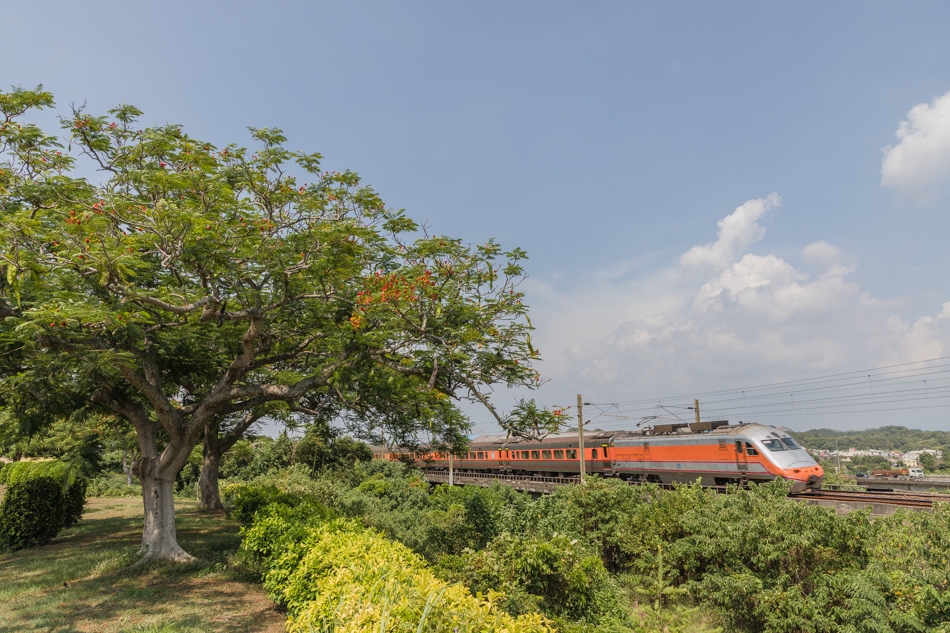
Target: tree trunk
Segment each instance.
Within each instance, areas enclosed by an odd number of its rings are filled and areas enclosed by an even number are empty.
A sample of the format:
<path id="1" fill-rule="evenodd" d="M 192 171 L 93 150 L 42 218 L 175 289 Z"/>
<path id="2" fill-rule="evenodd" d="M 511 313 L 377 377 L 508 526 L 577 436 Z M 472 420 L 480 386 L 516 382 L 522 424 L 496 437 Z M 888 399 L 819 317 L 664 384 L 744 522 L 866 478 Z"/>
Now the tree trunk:
<path id="1" fill-rule="evenodd" d="M 218 480 L 221 457 L 225 451 L 217 432 L 217 425 L 208 424 L 205 428 L 205 434 L 202 469 L 198 482 L 200 497 L 200 508 L 211 510 L 225 510 L 224 506 L 220 498 Z"/>
<path id="2" fill-rule="evenodd" d="M 204 430 L 203 463 L 198 485 L 200 508 L 212 510 L 225 510 L 224 506 L 220 498 L 218 479 L 219 470 L 222 457 L 243 435 L 251 425 L 264 415 L 261 411 L 251 410 L 245 414 L 244 418 L 222 437 L 220 420 L 215 420 L 206 424 Z"/>
<path id="3" fill-rule="evenodd" d="M 167 468 L 163 469 L 159 465 L 160 458 L 143 458 L 135 464 L 136 474 L 142 483 L 144 511 L 144 521 L 140 563 L 149 560 L 166 560 L 178 562 L 192 562 L 197 560 L 178 545 L 175 522 L 174 499 L 175 473 L 169 474 Z"/>
<path id="4" fill-rule="evenodd" d="M 134 482 L 133 481 L 133 476 L 131 468 L 127 464 L 128 447 L 124 451 L 122 461 L 122 469 L 126 476 L 127 482 L 127 486 L 132 486 Z"/>
<path id="5" fill-rule="evenodd" d="M 159 456 L 157 449 L 158 424 L 146 418 L 136 425 L 141 457 L 133 463 L 132 471 L 142 484 L 144 515 L 142 545 L 140 551 L 142 557 L 136 565 L 152 560 L 161 560 L 179 562 L 193 562 L 197 560 L 178 545 L 175 522 L 174 487 L 176 476 L 188 459 L 196 439 L 191 439 L 190 443 L 173 438 Z"/>

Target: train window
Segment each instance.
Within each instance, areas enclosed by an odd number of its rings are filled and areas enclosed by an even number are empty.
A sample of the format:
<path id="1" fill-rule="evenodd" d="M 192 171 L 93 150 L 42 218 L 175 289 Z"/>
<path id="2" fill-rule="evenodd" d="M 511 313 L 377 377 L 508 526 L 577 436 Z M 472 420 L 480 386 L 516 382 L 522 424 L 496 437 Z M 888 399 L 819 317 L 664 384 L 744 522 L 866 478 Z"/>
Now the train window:
<path id="1" fill-rule="evenodd" d="M 746 442 L 746 449 L 747 455 L 751 456 L 755 456 L 760 454 L 758 452 L 750 443 Z"/>
<path id="2" fill-rule="evenodd" d="M 801 449 L 801 446 L 797 444 L 797 443 L 793 438 L 789 437 L 784 437 L 786 438 L 781 438 L 781 442 L 786 446 L 787 446 L 789 450 L 794 450 Z"/>
<path id="3" fill-rule="evenodd" d="M 554 459 L 563 459 L 564 457 L 564 451 L 559 449 L 553 451 L 553 455 Z"/>
<path id="4" fill-rule="evenodd" d="M 577 460 L 577 451 L 574 449 L 569 449 L 567 450 L 566 451 L 566 455 L 567 459 Z"/>
<path id="5" fill-rule="evenodd" d="M 526 460 L 530 459 L 530 455 L 529 451 L 525 450 L 524 450 L 522 451 L 521 452 L 521 458 L 525 460 Z"/>
<path id="6" fill-rule="evenodd" d="M 548 459 L 548 460 L 552 458 L 551 451 L 549 450 L 542 450 L 542 451 L 541 455 L 542 459 Z"/>
<path id="7" fill-rule="evenodd" d="M 537 460 L 540 459 L 540 451 L 536 450 L 532 450 L 531 453 L 531 459 Z"/>
<path id="8" fill-rule="evenodd" d="M 484 453 L 482 452 L 477 452 L 477 459 L 480 459 L 478 460 L 484 459 Z"/>
<path id="9" fill-rule="evenodd" d="M 770 451 L 776 452 L 788 450 L 785 446 L 781 441 L 774 439 L 766 439 L 762 441 L 763 445 Z"/>
<path id="10" fill-rule="evenodd" d="M 591 452 L 591 459 L 596 460 L 598 452 L 597 449 L 592 449 Z"/>

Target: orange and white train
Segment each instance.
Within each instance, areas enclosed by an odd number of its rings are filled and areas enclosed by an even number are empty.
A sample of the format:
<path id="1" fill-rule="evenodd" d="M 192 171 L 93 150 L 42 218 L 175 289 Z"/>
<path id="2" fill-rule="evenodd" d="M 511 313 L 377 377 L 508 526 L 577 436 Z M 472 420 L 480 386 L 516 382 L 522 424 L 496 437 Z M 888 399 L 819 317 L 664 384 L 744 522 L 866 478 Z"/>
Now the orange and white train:
<path id="1" fill-rule="evenodd" d="M 701 481 L 702 485 L 717 486 L 766 481 L 781 477 L 793 483 L 792 492 L 820 489 L 824 472 L 812 457 L 785 432 L 777 428 L 754 424 L 731 425 L 724 421 L 659 425 L 644 431 L 604 431 L 585 433 L 585 472 L 635 481 L 668 484 Z M 580 475 L 577 433 L 565 433 L 534 441 L 497 435 L 482 435 L 471 440 L 466 451 L 453 455 L 453 469 L 458 472 L 483 472 L 566 477 Z M 395 448 L 375 447 L 375 458 L 421 462 L 430 468 L 449 469 L 449 455 L 439 452 L 410 452 Z"/>

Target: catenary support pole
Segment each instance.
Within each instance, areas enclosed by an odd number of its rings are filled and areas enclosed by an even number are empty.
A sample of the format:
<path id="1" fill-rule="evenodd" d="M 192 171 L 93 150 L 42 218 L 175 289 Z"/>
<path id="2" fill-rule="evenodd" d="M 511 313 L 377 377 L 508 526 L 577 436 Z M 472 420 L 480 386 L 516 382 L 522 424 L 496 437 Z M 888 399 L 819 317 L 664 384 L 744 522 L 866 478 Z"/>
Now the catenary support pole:
<path id="1" fill-rule="evenodd" d="M 700 412 L 699 403 L 698 399 L 694 399 L 694 404 L 695 420 L 696 424 L 700 424 Z"/>
<path id="2" fill-rule="evenodd" d="M 454 475 L 453 460 L 454 454 L 451 449 L 449 452 L 449 486 L 454 486 Z"/>
<path id="3" fill-rule="evenodd" d="M 586 484 L 586 465 L 585 458 L 584 435 L 583 402 L 582 395 L 578 393 L 577 398 L 578 421 L 579 435 L 579 460 L 581 482 Z"/>

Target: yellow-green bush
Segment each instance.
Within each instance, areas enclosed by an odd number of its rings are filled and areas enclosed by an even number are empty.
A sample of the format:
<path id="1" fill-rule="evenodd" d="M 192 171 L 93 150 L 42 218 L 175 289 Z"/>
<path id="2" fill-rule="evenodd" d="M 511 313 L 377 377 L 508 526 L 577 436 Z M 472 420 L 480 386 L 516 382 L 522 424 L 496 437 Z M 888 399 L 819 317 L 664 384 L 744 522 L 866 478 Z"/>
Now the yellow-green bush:
<path id="1" fill-rule="evenodd" d="M 404 545 L 390 541 L 380 534 L 351 520 L 313 521 L 313 515 L 303 516 L 304 505 L 293 508 L 275 502 L 258 511 L 251 527 L 244 530 L 245 540 L 241 547 L 260 562 L 264 571 L 264 586 L 274 599 L 286 605 L 290 614 L 288 625 L 290 633 L 308 633 L 312 631 L 401 633 L 406 632 L 551 633 L 550 623 L 540 614 L 523 615 L 516 618 L 504 613 L 495 602 L 499 595 L 492 592 L 486 597 L 472 596 L 464 585 L 442 582 L 429 569 L 424 560 Z"/>
<path id="2" fill-rule="evenodd" d="M 70 479 L 75 479 L 75 474 L 69 464 L 55 460 L 46 460 L 44 461 L 23 461 L 6 463 L 0 471 L 0 484 L 10 485 L 41 477 L 48 477 L 67 485 L 71 483 Z"/>
<path id="3" fill-rule="evenodd" d="M 418 631 L 441 632 L 457 630 L 461 632 L 538 633 L 552 631 L 547 620 L 539 614 L 523 615 L 515 618 L 501 611 L 494 602 L 497 594 L 490 593 L 488 597 L 473 597 L 463 585 L 445 583 L 434 576 L 422 558 L 401 544 L 392 542 L 371 530 L 355 533 L 325 530 L 308 543 L 308 550 L 286 584 L 284 595 L 291 613 L 289 633 L 309 633 L 313 631 L 334 631 L 338 633 L 377 631 L 414 633 Z"/>

